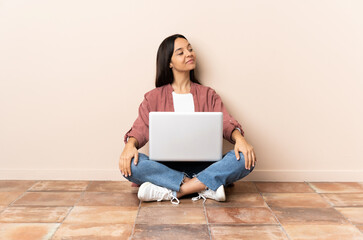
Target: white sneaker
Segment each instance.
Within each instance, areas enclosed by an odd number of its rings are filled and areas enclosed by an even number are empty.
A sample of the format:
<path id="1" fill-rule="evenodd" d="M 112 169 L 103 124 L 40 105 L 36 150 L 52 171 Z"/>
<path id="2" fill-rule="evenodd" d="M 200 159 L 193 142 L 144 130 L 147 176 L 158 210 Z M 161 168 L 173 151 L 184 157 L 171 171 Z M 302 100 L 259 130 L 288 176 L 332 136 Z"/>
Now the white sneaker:
<path id="1" fill-rule="evenodd" d="M 171 200 L 171 203 L 175 204 L 179 204 L 179 199 L 172 195 L 172 190 L 166 189 L 168 188 L 158 186 L 149 182 L 145 182 L 139 187 L 138 194 L 138 198 L 142 201 L 154 201 Z"/>
<path id="2" fill-rule="evenodd" d="M 224 186 L 222 185 L 215 191 L 214 191 L 210 189 L 205 190 L 199 193 L 198 192 L 199 196 L 192 198 L 193 201 L 196 201 L 202 198 L 205 200 L 202 202 L 205 202 L 207 198 L 209 198 L 218 201 L 225 201 L 226 199 L 224 188 Z"/>

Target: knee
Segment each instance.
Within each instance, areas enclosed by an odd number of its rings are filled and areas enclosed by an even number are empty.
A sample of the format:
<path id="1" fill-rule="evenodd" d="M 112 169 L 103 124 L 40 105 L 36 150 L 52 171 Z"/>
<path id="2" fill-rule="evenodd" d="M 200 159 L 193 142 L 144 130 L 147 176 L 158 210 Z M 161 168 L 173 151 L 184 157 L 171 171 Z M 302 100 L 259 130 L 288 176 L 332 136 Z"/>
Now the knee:
<path id="1" fill-rule="evenodd" d="M 150 158 L 148 156 L 142 153 L 139 153 L 138 156 L 138 162 L 145 161 L 143 160 L 147 160 Z M 133 164 L 134 160 L 134 156 L 131 161 Z"/>
<path id="2" fill-rule="evenodd" d="M 234 150 L 232 150 L 227 153 L 225 158 L 229 161 L 239 165 L 244 165 L 245 161 L 245 159 L 243 153 L 239 152 L 239 161 L 237 158 Z"/>
<path id="3" fill-rule="evenodd" d="M 234 168 L 237 172 L 246 171 L 252 172 L 254 168 L 252 165 L 250 169 L 246 169 L 245 166 L 245 158 L 243 154 L 243 153 L 240 152 L 239 155 L 239 160 L 237 160 L 234 150 L 232 150 L 227 154 L 230 154 L 230 156 L 229 158 L 231 162 L 231 165 L 232 163 Z"/>
<path id="4" fill-rule="evenodd" d="M 140 170 L 143 166 L 146 160 L 148 160 L 148 156 L 144 154 L 140 153 L 138 155 L 138 161 L 136 166 L 134 160 L 135 160 L 134 156 L 131 160 L 130 164 L 131 174 L 133 175 L 138 172 L 140 171 Z M 129 178 L 125 176 L 124 177 L 129 180 Z"/>
<path id="5" fill-rule="evenodd" d="M 138 161 L 136 166 L 134 160 L 134 158 L 131 159 L 131 171 L 134 172 L 132 171 L 137 171 L 141 168 L 142 168 L 146 160 L 148 160 L 148 156 L 142 153 L 139 153 L 138 157 Z"/>
<path id="6" fill-rule="evenodd" d="M 238 161 L 241 161 L 241 165 L 242 165 L 244 170 L 251 172 L 253 171 L 254 167 L 254 165 L 253 167 L 251 163 L 250 169 L 246 169 L 245 166 L 245 158 L 243 154 L 241 152 L 240 154 L 240 160 Z"/>
<path id="7" fill-rule="evenodd" d="M 241 178 L 242 178 L 248 175 L 254 170 L 254 166 L 251 165 L 249 169 L 246 168 L 245 163 L 245 159 L 243 155 L 244 154 L 240 154 L 243 156 L 240 158 L 241 164 L 242 165 L 240 169 Z"/>
<path id="8" fill-rule="evenodd" d="M 228 156 L 229 159 L 232 159 L 237 160 L 237 158 L 234 150 L 231 150 L 225 155 Z M 242 160 L 242 158 L 244 162 L 244 157 L 244 156 L 242 152 L 239 152 L 240 160 Z"/>
<path id="9" fill-rule="evenodd" d="M 143 169 L 145 169 L 144 164 L 145 166 L 145 163 L 148 158 L 148 156 L 144 154 L 140 153 L 139 152 L 137 165 L 135 165 L 134 160 L 134 158 L 131 159 L 130 167 L 131 171 L 131 175 L 129 176 L 123 176 L 129 181 L 137 184 L 141 184 L 142 182 L 139 181 L 140 173 L 142 176 Z"/>

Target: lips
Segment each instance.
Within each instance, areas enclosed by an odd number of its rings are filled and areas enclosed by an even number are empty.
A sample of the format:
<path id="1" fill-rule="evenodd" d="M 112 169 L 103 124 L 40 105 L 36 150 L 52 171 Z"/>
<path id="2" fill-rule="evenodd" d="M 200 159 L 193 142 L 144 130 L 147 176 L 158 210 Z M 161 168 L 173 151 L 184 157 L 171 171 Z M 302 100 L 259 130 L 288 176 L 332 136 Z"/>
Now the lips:
<path id="1" fill-rule="evenodd" d="M 185 63 L 194 63 L 194 59 L 190 59 L 190 60 Z"/>

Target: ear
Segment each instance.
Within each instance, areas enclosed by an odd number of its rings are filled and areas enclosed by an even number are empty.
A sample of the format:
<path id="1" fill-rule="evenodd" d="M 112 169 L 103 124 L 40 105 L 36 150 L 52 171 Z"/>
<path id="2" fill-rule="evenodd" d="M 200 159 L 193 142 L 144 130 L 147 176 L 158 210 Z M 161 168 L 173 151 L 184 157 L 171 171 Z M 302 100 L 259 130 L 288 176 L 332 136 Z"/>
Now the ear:
<path id="1" fill-rule="evenodd" d="M 169 68 L 173 68 L 173 66 L 171 62 L 169 65 Z"/>

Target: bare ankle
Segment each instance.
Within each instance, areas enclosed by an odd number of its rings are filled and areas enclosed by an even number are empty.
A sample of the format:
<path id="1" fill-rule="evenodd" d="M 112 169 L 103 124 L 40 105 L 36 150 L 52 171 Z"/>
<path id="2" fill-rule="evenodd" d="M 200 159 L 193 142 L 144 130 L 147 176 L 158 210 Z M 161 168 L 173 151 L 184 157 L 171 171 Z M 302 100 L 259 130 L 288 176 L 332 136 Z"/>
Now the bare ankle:
<path id="1" fill-rule="evenodd" d="M 185 183 L 188 182 L 193 179 L 186 177 L 183 179 L 184 184 Z"/>

